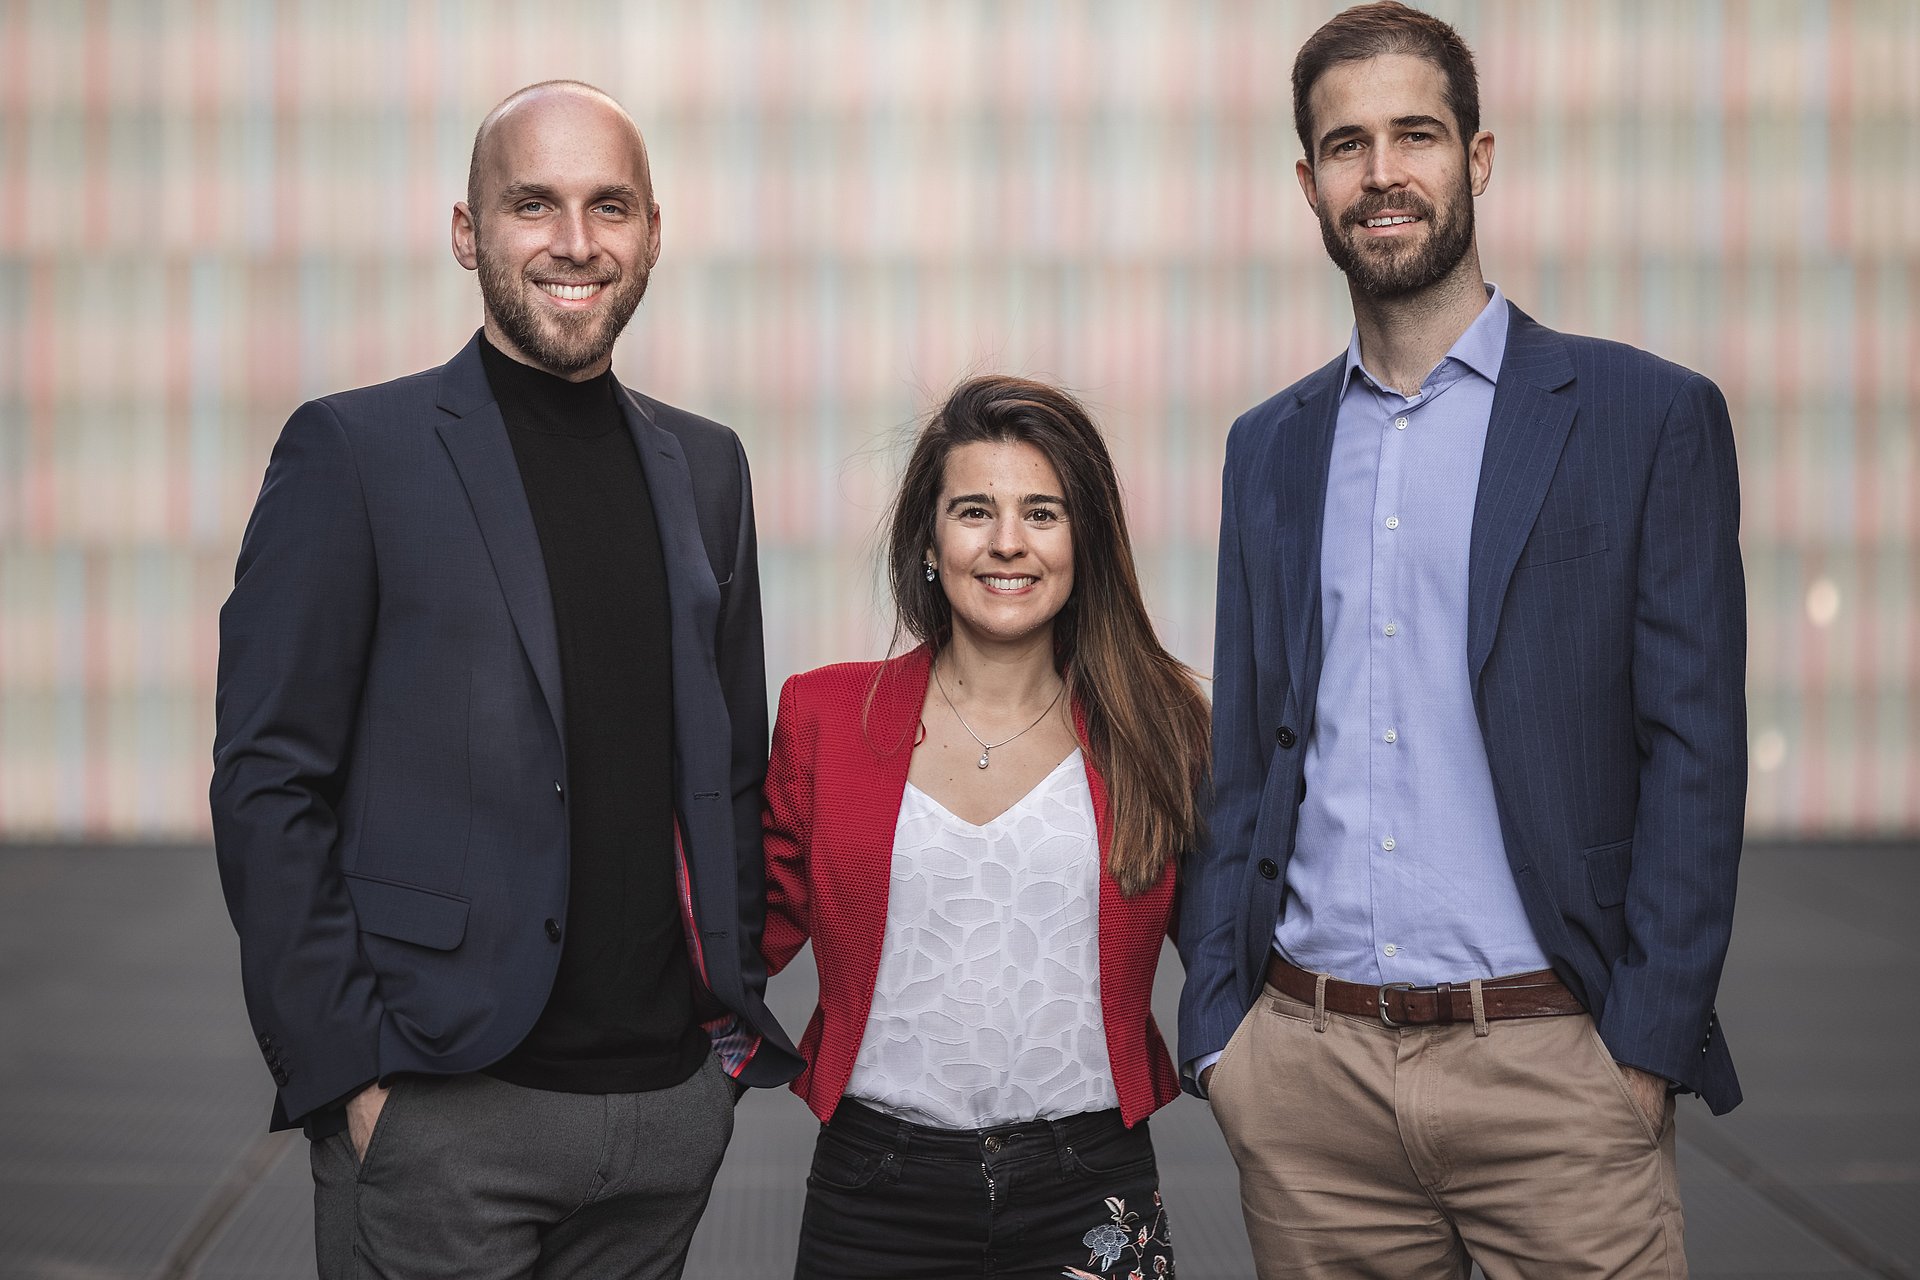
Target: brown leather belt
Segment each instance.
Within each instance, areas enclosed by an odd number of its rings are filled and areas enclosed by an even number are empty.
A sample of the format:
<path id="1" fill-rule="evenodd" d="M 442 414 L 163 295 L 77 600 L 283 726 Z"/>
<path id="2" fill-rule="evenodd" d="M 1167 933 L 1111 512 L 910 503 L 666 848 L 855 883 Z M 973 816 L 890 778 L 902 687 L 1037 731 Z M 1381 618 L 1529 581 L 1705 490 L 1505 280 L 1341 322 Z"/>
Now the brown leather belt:
<path id="1" fill-rule="evenodd" d="M 1474 1022 L 1470 984 L 1445 983 L 1419 987 L 1399 983 L 1374 986 L 1327 979 L 1324 1002 L 1327 1011 L 1378 1020 L 1390 1027 Z M 1480 985 L 1485 1018 L 1492 1020 L 1569 1015 L 1586 1012 L 1574 995 L 1550 969 L 1481 980 Z M 1291 998 L 1314 1005 L 1318 975 L 1300 969 L 1273 952 L 1267 971 L 1266 981 Z"/>

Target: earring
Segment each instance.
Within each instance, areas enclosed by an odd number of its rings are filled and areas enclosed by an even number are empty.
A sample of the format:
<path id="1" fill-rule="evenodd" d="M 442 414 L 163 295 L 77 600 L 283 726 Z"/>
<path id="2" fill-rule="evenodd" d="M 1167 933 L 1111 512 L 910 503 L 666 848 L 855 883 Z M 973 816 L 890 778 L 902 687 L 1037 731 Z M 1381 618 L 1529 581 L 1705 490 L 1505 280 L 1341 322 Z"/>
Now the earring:
<path id="1" fill-rule="evenodd" d="M 933 561 L 929 560 L 924 563 L 924 572 L 926 581 L 930 583 L 935 581 L 938 575 L 936 566 Z"/>

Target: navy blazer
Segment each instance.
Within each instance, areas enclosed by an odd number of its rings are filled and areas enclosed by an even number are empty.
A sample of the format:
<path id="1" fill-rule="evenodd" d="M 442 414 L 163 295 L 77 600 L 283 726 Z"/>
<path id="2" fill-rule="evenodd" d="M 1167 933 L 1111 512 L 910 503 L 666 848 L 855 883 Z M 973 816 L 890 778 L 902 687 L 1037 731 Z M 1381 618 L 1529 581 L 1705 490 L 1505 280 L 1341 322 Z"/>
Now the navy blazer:
<path id="1" fill-rule="evenodd" d="M 1731 426 L 1723 397 L 1708 379 L 1624 345 L 1555 333 L 1514 309 L 1490 419 L 1474 511 L 1468 572 L 1468 676 L 1489 762 L 1508 861 L 1537 939 L 1560 975 L 1591 1012 L 1613 1057 L 1696 1090 L 1717 1114 L 1737 1105 L 1741 1092 L 1712 1007 L 1731 930 L 1746 783 L 1744 583 L 1737 537 L 1738 489 Z M 1180 1014 L 1180 1055 L 1187 1064 L 1223 1047 L 1257 996 L 1283 902 L 1321 669 L 1321 534 L 1344 356 L 1240 417 L 1227 442 L 1220 545 L 1214 699 L 1214 798 L 1208 835 L 1186 873 L 1179 942 L 1187 973 Z"/>
<path id="2" fill-rule="evenodd" d="M 543 1011 L 557 967 L 570 882 L 562 688 L 554 618 L 542 553 L 505 426 L 483 371 L 476 337 L 448 365 L 410 377 L 309 402 L 294 412 L 276 446 L 240 551 L 234 589 L 221 613 L 212 819 L 226 902 L 239 934 L 245 1004 L 278 1088 L 273 1126 L 285 1127 L 369 1081 L 399 1072 L 456 1073 L 485 1067 L 515 1048 Z M 676 835 L 682 913 L 704 1018 L 732 1072 L 762 1086 L 790 1080 L 803 1064 L 763 1003 L 763 864 L 759 825 L 767 727 L 756 549 L 747 463 L 736 436 L 726 428 L 619 387 L 659 525 L 671 613 Z"/>

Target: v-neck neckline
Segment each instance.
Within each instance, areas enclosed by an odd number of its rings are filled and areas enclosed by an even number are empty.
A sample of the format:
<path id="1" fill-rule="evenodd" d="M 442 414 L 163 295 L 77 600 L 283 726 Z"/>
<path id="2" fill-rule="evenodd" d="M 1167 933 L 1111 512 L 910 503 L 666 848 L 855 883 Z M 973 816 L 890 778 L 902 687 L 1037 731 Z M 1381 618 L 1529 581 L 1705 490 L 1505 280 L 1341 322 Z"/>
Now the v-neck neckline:
<path id="1" fill-rule="evenodd" d="M 955 813 L 946 805 L 909 780 L 905 786 L 921 797 L 943 816 L 973 832 L 985 831 L 996 826 L 1041 792 L 1064 768 L 1082 758 L 1081 748 L 1076 746 L 1026 792 L 985 823 L 974 823 Z"/>

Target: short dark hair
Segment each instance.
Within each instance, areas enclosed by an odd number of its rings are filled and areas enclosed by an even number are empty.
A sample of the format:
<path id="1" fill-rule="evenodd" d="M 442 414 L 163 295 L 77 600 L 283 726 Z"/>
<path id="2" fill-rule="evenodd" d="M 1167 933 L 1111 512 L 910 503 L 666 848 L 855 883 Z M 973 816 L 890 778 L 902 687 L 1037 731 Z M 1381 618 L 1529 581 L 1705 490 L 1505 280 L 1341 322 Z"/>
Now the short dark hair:
<path id="1" fill-rule="evenodd" d="M 1423 58 L 1438 67 L 1446 75 L 1446 97 L 1465 146 L 1479 130 L 1479 106 L 1476 68 L 1471 51 L 1452 26 L 1437 17 L 1394 0 L 1378 0 L 1346 9 L 1328 21 L 1310 36 L 1296 56 L 1292 73 L 1295 125 L 1309 162 L 1315 156 L 1310 101 L 1311 88 L 1333 65 L 1391 54 L 1403 54 Z"/>

